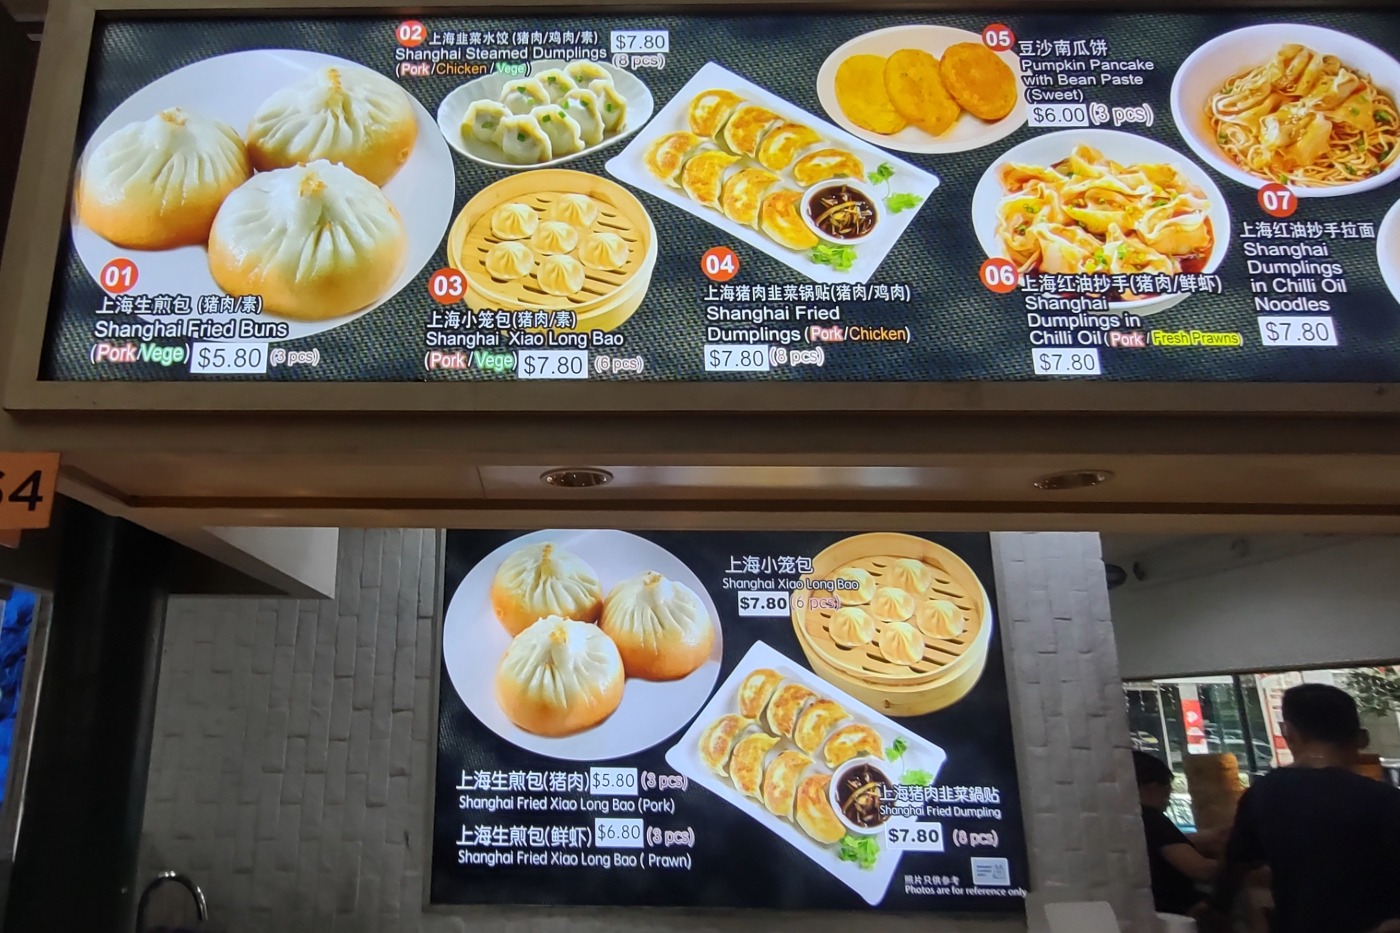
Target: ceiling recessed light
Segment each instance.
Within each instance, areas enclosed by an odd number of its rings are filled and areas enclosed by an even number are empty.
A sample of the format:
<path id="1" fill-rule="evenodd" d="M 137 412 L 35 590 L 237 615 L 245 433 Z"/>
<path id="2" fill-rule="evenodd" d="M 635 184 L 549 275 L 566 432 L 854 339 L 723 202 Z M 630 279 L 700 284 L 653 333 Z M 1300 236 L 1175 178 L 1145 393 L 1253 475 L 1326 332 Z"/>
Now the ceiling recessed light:
<path id="1" fill-rule="evenodd" d="M 1114 474 L 1106 470 L 1071 470 L 1047 475 L 1035 480 L 1033 484 L 1036 488 L 1045 491 L 1060 491 L 1091 488 L 1105 484 L 1113 478 Z"/>
<path id="2" fill-rule="evenodd" d="M 547 471 L 541 475 L 541 480 L 548 485 L 560 488 L 578 489 L 599 487 L 610 483 L 614 478 L 612 473 L 606 470 L 595 468 L 562 468 Z"/>

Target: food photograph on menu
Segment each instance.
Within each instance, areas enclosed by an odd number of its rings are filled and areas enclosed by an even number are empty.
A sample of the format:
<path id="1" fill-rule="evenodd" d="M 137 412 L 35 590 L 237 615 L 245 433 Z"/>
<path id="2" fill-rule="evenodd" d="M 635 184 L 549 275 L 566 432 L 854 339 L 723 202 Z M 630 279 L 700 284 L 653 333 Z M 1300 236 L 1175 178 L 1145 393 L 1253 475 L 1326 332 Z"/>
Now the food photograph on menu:
<path id="1" fill-rule="evenodd" d="M 1274 11 L 1057 14 L 892 13 L 376 18 L 103 19 L 94 28 L 40 377 L 49 381 L 613 382 L 1018 382 L 1067 379 L 1170 383 L 1400 382 L 1400 20 L 1377 12 Z"/>
<path id="2" fill-rule="evenodd" d="M 445 544 L 431 900 L 439 904 L 535 903 L 1019 913 L 1023 908 L 1028 870 L 987 534 L 631 533 L 609 529 L 531 532 L 448 531 Z"/>

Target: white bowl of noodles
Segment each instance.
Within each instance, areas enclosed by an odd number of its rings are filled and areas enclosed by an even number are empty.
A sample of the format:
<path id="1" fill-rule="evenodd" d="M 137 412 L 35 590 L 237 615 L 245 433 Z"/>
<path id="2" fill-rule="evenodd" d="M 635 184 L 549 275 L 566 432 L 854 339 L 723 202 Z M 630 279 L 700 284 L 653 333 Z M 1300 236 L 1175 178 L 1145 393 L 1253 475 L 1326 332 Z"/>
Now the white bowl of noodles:
<path id="1" fill-rule="evenodd" d="M 1326 28 L 1295 24 L 1272 24 L 1247 27 L 1222 35 L 1201 46 L 1182 64 L 1173 83 L 1171 101 L 1174 120 L 1190 148 L 1209 165 L 1237 182 L 1256 188 L 1272 182 L 1286 185 L 1300 197 L 1333 197 L 1375 189 L 1400 177 L 1400 62 L 1382 50 L 1354 36 Z"/>

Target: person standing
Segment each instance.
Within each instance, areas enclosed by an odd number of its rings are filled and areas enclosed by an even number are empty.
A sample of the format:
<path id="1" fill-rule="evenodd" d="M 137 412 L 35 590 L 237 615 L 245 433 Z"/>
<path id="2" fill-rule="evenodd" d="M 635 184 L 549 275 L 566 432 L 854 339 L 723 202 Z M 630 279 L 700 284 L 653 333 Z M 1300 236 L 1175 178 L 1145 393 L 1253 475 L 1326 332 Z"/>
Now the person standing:
<path id="1" fill-rule="evenodd" d="M 1169 766 L 1158 758 L 1140 751 L 1133 751 L 1133 759 L 1147 844 L 1151 884 L 1156 912 L 1185 916 L 1199 919 L 1207 913 L 1209 903 L 1196 884 L 1213 881 L 1218 871 L 1218 862 L 1202 854 L 1191 841 L 1167 816 L 1174 776 Z"/>

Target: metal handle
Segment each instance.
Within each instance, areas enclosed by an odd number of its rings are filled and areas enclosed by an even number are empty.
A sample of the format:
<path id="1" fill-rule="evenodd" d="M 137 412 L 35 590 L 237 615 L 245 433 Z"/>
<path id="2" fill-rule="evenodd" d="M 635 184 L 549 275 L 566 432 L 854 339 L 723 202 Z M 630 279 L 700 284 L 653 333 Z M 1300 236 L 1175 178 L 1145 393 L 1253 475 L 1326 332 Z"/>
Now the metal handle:
<path id="1" fill-rule="evenodd" d="M 208 919 L 207 904 L 204 894 L 198 885 L 189 877 L 174 871 L 165 871 L 158 874 L 144 889 L 139 901 L 136 918 L 136 933 L 146 933 L 145 919 L 150 900 L 156 891 L 168 883 L 175 883 L 186 889 L 194 901 L 199 922 L 203 923 Z"/>

